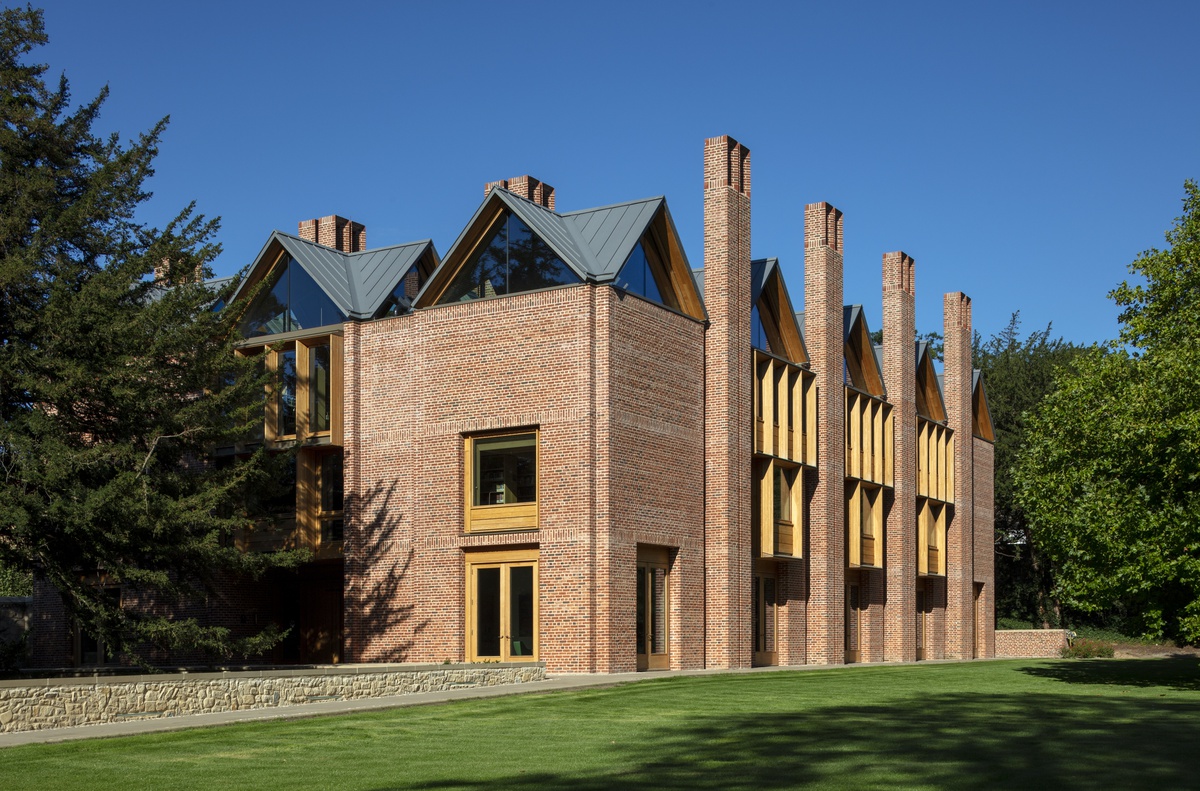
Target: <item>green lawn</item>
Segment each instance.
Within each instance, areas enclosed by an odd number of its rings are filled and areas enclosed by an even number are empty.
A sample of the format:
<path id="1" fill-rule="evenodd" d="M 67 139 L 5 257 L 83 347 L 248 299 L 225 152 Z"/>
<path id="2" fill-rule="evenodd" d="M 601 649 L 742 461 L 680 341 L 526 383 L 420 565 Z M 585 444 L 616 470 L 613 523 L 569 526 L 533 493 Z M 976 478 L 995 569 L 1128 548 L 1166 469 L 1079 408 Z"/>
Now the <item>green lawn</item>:
<path id="1" fill-rule="evenodd" d="M 522 696 L 290 722 L 258 723 L 127 738 L 0 749 L 0 787 L 23 790 L 280 788 L 375 789 L 439 788 L 648 789 L 1147 788 L 1157 791 L 1200 787 L 1200 662 L 1192 658 L 1127 660 L 1015 661 L 893 667 L 872 667 L 652 680 L 604 690 Z"/>

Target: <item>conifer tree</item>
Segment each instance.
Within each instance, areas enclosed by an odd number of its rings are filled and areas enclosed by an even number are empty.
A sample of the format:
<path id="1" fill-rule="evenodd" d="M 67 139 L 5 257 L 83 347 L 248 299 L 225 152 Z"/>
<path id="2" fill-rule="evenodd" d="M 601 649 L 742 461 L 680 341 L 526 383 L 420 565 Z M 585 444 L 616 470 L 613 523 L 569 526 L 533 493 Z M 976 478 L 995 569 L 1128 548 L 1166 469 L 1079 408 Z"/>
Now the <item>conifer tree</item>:
<path id="1" fill-rule="evenodd" d="M 229 538 L 249 521 L 239 493 L 270 478 L 262 451 L 242 463 L 218 468 L 207 461 L 213 448 L 232 444 L 262 418 L 263 375 L 253 362 L 234 357 L 233 310 L 217 309 L 229 295 L 204 284 L 219 248 L 211 241 L 218 224 L 186 208 L 161 231 L 138 222 L 137 210 L 150 196 L 145 187 L 167 118 L 129 143 L 93 131 L 108 90 L 73 108 L 65 75 L 52 88 L 45 83 L 47 67 L 26 60 L 46 39 L 41 11 L 28 8 L 0 10 L 0 566 L 52 583 L 84 631 L 138 660 L 151 649 L 200 649 L 220 658 L 260 651 L 278 637 L 271 632 L 243 636 L 180 614 L 224 580 L 297 560 L 293 555 L 242 554 Z M 122 606 L 110 593 L 115 585 L 138 607 Z"/>

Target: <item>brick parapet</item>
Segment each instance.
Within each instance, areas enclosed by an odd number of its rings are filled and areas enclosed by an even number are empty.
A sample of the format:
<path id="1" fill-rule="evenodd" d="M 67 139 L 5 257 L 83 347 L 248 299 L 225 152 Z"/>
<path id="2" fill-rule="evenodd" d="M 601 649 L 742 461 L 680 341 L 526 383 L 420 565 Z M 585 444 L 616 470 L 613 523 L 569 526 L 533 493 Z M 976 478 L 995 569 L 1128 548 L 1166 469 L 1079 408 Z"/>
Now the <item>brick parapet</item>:
<path id="1" fill-rule="evenodd" d="M 844 661 L 846 576 L 844 400 L 843 253 L 843 214 L 828 203 L 806 205 L 805 216 L 805 339 L 817 388 L 818 472 L 809 479 L 809 539 L 807 543 L 807 661 L 811 664 L 839 664 Z"/>

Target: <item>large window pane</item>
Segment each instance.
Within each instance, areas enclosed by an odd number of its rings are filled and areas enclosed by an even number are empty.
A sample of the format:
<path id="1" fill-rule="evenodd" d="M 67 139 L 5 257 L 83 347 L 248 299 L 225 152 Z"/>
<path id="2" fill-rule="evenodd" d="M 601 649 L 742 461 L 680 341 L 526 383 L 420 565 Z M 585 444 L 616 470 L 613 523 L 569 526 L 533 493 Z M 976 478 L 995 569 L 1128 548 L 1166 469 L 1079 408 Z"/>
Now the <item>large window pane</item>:
<path id="1" fill-rule="evenodd" d="M 288 311 L 290 284 L 290 259 L 285 257 L 269 276 L 275 281 L 258 296 L 248 309 L 241 322 L 240 330 L 244 338 L 288 332 L 290 329 Z"/>
<path id="2" fill-rule="evenodd" d="M 535 592 L 533 580 L 533 568 L 529 566 L 510 567 L 509 594 L 509 620 L 510 656 L 532 656 L 534 652 L 533 642 L 535 629 L 534 620 L 534 600 Z"/>
<path id="3" fill-rule="evenodd" d="M 247 310 L 240 325 L 242 336 L 248 338 L 341 323 L 347 318 L 308 274 L 289 257 L 285 256 L 275 268 L 270 276 L 274 281 L 268 290 L 260 294 Z"/>
<path id="4" fill-rule="evenodd" d="M 508 245 L 508 228 L 507 217 L 503 217 L 494 227 L 491 238 L 485 243 L 480 245 L 459 271 L 450 285 L 440 299 L 438 303 L 449 303 L 471 300 L 506 293 Z"/>
<path id="5" fill-rule="evenodd" d="M 344 498 L 343 465 L 343 456 L 340 451 L 335 453 L 329 453 L 322 456 L 320 464 L 321 506 L 321 511 L 326 513 L 342 511 Z"/>
<path id="6" fill-rule="evenodd" d="M 330 390 L 332 366 L 331 361 L 331 345 L 326 342 L 311 347 L 309 356 L 310 362 L 309 380 L 310 432 L 323 432 L 330 430 Z"/>
<path id="7" fill-rule="evenodd" d="M 478 568 L 476 574 L 476 655 L 483 657 L 496 657 L 500 656 L 501 568 Z"/>
<path id="8" fill-rule="evenodd" d="M 296 390 L 297 384 L 296 353 L 294 345 L 290 345 L 278 353 L 276 384 L 277 413 L 276 436 L 289 436 L 296 434 Z"/>
<path id="9" fill-rule="evenodd" d="M 662 305 L 663 301 L 652 271 L 640 241 L 631 253 L 618 275 L 615 283 L 618 287 L 630 292 L 643 296 Z"/>
<path id="10" fill-rule="evenodd" d="M 508 281 L 505 293 L 517 293 L 579 282 L 579 279 L 551 249 L 548 245 L 535 235 L 527 225 L 517 217 L 509 215 L 509 246 Z"/>
<path id="11" fill-rule="evenodd" d="M 342 323 L 346 317 L 325 292 L 300 266 L 291 266 L 291 274 L 290 301 L 289 330 L 309 329 L 329 325 Z"/>
<path id="12" fill-rule="evenodd" d="M 767 352 L 771 351 L 764 325 L 763 324 L 758 306 L 755 304 L 752 308 L 751 324 L 752 336 L 752 346 Z"/>
<path id="13" fill-rule="evenodd" d="M 376 313 L 375 319 L 410 312 L 412 300 L 419 291 L 425 280 L 418 265 L 414 264 L 406 273 Z"/>
<path id="14" fill-rule="evenodd" d="M 534 434 L 519 435 L 477 439 L 474 443 L 475 460 L 474 506 L 536 502 L 536 439 Z"/>

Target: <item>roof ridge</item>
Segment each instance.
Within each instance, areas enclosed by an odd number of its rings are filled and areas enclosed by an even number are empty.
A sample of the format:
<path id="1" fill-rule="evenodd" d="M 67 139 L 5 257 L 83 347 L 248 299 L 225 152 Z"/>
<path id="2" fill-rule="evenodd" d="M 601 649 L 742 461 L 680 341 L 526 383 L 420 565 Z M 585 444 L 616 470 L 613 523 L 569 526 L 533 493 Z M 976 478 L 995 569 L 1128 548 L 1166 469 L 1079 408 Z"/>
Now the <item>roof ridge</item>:
<path id="1" fill-rule="evenodd" d="M 647 203 L 665 199 L 665 195 L 659 195 L 646 198 L 626 201 L 594 207 L 586 208 L 564 213 L 558 216 L 566 217 L 605 210 L 609 210 L 642 203 Z"/>

